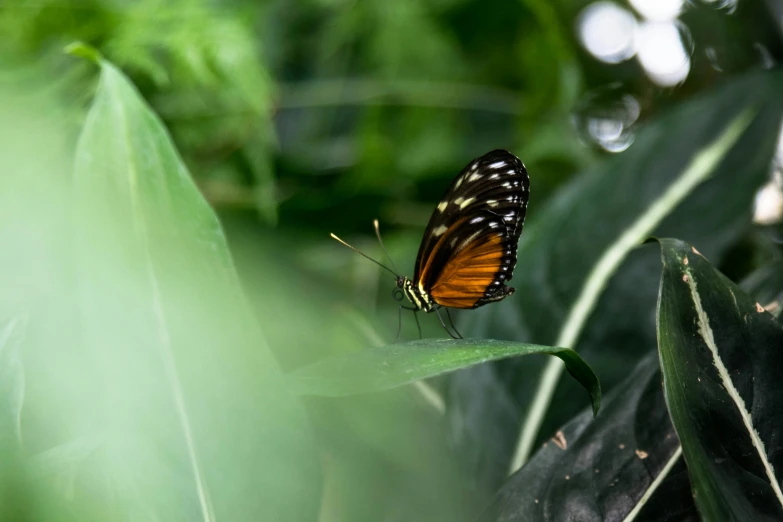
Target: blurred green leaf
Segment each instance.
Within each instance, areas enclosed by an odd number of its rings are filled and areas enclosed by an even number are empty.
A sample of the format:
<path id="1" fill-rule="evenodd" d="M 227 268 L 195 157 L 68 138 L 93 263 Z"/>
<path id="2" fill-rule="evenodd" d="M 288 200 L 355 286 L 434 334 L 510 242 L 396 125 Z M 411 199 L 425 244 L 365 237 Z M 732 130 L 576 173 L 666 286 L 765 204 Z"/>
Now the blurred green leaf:
<path id="1" fill-rule="evenodd" d="M 69 520 L 65 509 L 56 517 L 47 518 L 43 515 L 53 503 L 28 468 L 28 456 L 37 452 L 40 444 L 50 433 L 40 427 L 39 420 L 56 418 L 61 414 L 54 403 L 40 409 L 37 401 L 42 384 L 37 369 L 50 364 L 60 371 L 64 370 L 53 359 L 41 360 L 35 346 L 48 335 L 55 338 L 53 347 L 65 348 L 68 343 L 67 329 L 44 320 L 45 310 L 55 301 L 49 297 L 66 262 L 59 254 L 67 215 L 62 212 L 61 202 L 66 188 L 61 182 L 71 162 L 66 150 L 72 136 L 64 122 L 70 116 L 62 105 L 52 103 L 58 84 L 33 65 L 23 71 L 9 68 L 2 71 L 10 81 L 0 81 L 0 185 L 0 234 L 0 240 L 7 255 L 0 256 L 0 347 L 0 462 L 0 520 L 29 521 L 44 519 L 62 521 Z"/>
<path id="2" fill-rule="evenodd" d="M 563 426 L 523 468 L 508 479 L 481 517 L 482 522 L 589 520 L 683 520 L 697 515 L 690 492 L 681 449 L 669 417 L 660 383 L 661 379 L 657 356 L 652 353 L 641 361 L 622 383 L 606 396 L 604 408 L 594 421 L 589 411 L 583 412 Z"/>
<path id="3" fill-rule="evenodd" d="M 78 143 L 73 181 L 75 279 L 70 293 L 56 297 L 56 304 L 72 303 L 79 310 L 69 331 L 74 341 L 57 346 L 37 344 L 37 356 L 49 355 L 61 365 L 45 384 L 38 382 L 47 391 L 33 407 L 57 407 L 70 428 L 57 424 L 59 415 L 44 421 L 65 458 L 44 458 L 51 475 L 70 475 L 71 508 L 83 520 L 117 519 L 260 520 L 297 521 L 316 517 L 320 489 L 319 468 L 302 405 L 287 393 L 283 379 L 248 308 L 218 220 L 196 188 L 162 124 L 124 75 L 108 61 L 102 61 L 100 82 Z M 74 451 L 85 439 L 101 441 L 90 452 Z M 248 469 L 248 462 L 264 463 Z"/>
<path id="4" fill-rule="evenodd" d="M 573 350 L 553 347 L 492 340 L 437 340 L 428 339 L 384 346 L 338 356 L 320 361 L 290 373 L 288 378 L 294 392 L 305 395 L 340 396 L 384 390 L 474 365 L 513 356 L 536 354 L 553 355 L 562 360 L 569 372 L 590 394 L 594 414 L 598 413 L 601 400 L 600 384 L 597 377 L 590 368 Z"/>
<path id="5" fill-rule="evenodd" d="M 660 239 L 663 270 L 658 308 L 658 336 L 665 394 L 673 422 L 681 441 L 693 487 L 694 498 L 702 516 L 710 520 L 777 520 L 783 518 L 783 494 L 776 474 L 783 466 L 783 452 L 779 434 L 781 427 L 779 405 L 783 397 L 783 387 L 777 371 L 783 364 L 783 326 L 751 298 L 715 269 L 693 247 L 679 240 Z"/>

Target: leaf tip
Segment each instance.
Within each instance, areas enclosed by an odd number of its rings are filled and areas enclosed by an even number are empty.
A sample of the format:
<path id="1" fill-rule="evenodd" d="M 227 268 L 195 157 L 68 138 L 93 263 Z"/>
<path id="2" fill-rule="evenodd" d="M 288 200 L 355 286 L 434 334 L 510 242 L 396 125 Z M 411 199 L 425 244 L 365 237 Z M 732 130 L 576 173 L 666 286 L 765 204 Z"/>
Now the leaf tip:
<path id="1" fill-rule="evenodd" d="M 595 419 L 597 416 L 599 412 L 601 405 L 601 396 L 600 387 L 597 393 L 592 396 L 592 402 L 593 418 Z"/>
<path id="2" fill-rule="evenodd" d="M 63 51 L 67 54 L 83 58 L 91 61 L 100 66 L 104 59 L 101 53 L 95 48 L 80 41 L 75 41 L 65 47 Z"/>

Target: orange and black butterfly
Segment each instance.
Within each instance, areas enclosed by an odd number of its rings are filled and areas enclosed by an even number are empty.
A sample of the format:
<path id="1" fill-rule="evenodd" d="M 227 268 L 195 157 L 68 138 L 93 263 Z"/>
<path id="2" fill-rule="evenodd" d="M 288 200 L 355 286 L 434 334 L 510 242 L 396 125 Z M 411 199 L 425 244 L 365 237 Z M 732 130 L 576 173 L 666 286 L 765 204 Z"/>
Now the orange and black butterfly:
<path id="1" fill-rule="evenodd" d="M 386 269 L 395 274 L 397 287 L 396 294 L 397 299 L 407 298 L 413 307 L 404 307 L 415 311 L 436 312 L 444 328 L 454 337 L 445 325 L 438 311 L 441 307 L 448 308 L 473 309 L 488 303 L 501 300 L 515 291 L 505 284 L 511 280 L 516 262 L 517 244 L 523 228 L 529 196 L 529 177 L 523 163 L 515 156 L 504 150 L 494 150 L 470 162 L 454 180 L 432 214 L 419 249 L 413 279 L 403 277 L 382 265 Z M 334 238 L 353 249 L 358 251 L 332 234 Z M 376 220 L 376 233 L 382 246 Z"/>

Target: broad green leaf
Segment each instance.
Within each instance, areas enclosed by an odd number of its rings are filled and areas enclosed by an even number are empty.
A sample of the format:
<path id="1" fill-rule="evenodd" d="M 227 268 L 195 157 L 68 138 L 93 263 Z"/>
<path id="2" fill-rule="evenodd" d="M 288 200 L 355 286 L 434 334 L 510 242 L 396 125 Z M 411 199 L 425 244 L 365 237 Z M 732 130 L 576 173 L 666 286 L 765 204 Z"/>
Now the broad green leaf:
<path id="1" fill-rule="evenodd" d="M 681 441 L 692 484 L 694 499 L 704 520 L 780 520 L 783 516 L 783 494 L 780 487 L 780 474 L 783 467 L 783 447 L 779 435 L 783 425 L 778 407 L 783 399 L 783 383 L 778 375 L 783 362 L 783 326 L 761 306 L 719 272 L 694 248 L 680 240 L 660 239 L 663 267 L 658 306 L 658 339 L 665 394 L 672 420 Z"/>
<path id="2" fill-rule="evenodd" d="M 594 415 L 599 411 L 601 398 L 600 385 L 597 377 L 583 359 L 569 349 L 493 340 L 434 340 L 428 339 L 384 346 L 343 355 L 320 361 L 290 373 L 289 382 L 296 393 L 307 395 L 340 396 L 384 390 L 474 365 L 513 356 L 533 354 L 546 354 L 555 356 L 562 360 L 569 372 L 590 394 Z"/>
<path id="3" fill-rule="evenodd" d="M 594 421 L 588 410 L 581 413 L 557 431 L 525 466 L 508 479 L 481 517 L 482 522 L 593 520 L 642 521 L 684 519 L 689 515 L 696 516 L 680 445 L 668 415 L 664 399 L 657 356 L 651 352 L 606 398 L 604 408 Z"/>
<path id="4" fill-rule="evenodd" d="M 285 382 L 246 303 L 219 222 L 197 190 L 161 122 L 118 68 L 94 55 L 100 64 L 101 78 L 79 139 L 70 195 L 73 201 L 72 218 L 60 213 L 63 247 L 47 250 L 52 268 L 44 299 L 33 301 L 25 352 L 25 378 L 31 391 L 25 398 L 26 421 L 21 427 L 34 459 L 29 462 L 40 489 L 57 490 L 68 503 L 68 511 L 52 510 L 46 519 L 109 520 L 312 520 L 317 516 L 321 472 L 302 404 L 287 392 Z"/>
<path id="5" fill-rule="evenodd" d="M 763 73 L 735 80 L 706 96 L 683 105 L 645 126 L 627 151 L 577 177 L 540 210 L 531 200 L 530 224 L 520 240 L 519 261 L 513 284 L 519 291 L 504 302 L 467 314 L 462 328 L 473 336 L 488 335 L 575 348 L 602 367 L 597 373 L 617 383 L 640 357 L 655 347 L 652 320 L 654 311 L 656 262 L 651 253 L 633 251 L 649 234 L 659 230 L 685 237 L 703 238 L 711 252 L 720 253 L 750 222 L 748 210 L 756 189 L 766 178 L 777 135 L 781 113 L 779 89 L 783 84 L 780 73 Z M 563 423 L 576 412 L 569 409 L 574 390 L 569 381 L 560 382 L 560 369 L 553 365 L 524 367 L 511 360 L 500 364 L 496 374 L 520 405 L 524 419 L 515 436 L 515 446 L 500 445 L 495 434 L 479 435 L 486 421 L 474 415 L 473 433 L 453 435 L 462 442 L 461 455 L 516 454 L 512 468 L 517 469 L 544 434 L 539 430 L 545 421 L 548 431 Z M 464 392 L 467 404 L 453 408 L 455 428 L 467 426 L 457 418 L 462 410 L 477 411 L 479 402 L 488 418 L 494 417 L 491 398 Z M 470 372 L 452 377 L 452 387 L 470 387 L 473 378 Z M 497 470 L 487 480 L 500 480 L 505 470 Z M 531 172 L 532 191 L 534 200 L 536 172 Z M 561 407 L 549 408 L 553 397 Z"/>

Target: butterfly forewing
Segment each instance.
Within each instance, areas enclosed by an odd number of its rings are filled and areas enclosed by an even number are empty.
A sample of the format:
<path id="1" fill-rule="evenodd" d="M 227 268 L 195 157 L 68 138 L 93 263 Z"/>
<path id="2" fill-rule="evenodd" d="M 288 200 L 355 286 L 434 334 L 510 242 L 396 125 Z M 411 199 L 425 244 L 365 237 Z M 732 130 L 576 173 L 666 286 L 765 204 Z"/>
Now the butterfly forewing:
<path id="1" fill-rule="evenodd" d="M 458 308 L 474 308 L 489 302 L 501 299 L 514 291 L 503 284 L 511 279 L 516 260 L 517 243 L 522 230 L 529 194 L 529 179 L 522 161 L 504 150 L 495 150 L 470 162 L 455 179 L 436 208 L 428 224 L 417 258 L 414 282 L 422 293 L 430 296 L 439 305 Z"/>

